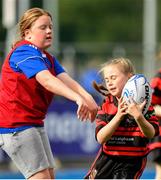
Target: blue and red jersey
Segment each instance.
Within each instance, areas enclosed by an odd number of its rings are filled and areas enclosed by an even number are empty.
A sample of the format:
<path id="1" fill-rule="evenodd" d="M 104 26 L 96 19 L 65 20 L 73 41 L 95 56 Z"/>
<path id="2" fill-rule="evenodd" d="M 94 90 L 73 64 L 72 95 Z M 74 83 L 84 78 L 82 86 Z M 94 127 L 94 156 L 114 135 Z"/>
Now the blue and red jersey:
<path id="1" fill-rule="evenodd" d="M 3 133 L 3 127 L 5 132 L 15 131 L 30 127 L 31 126 L 43 126 L 46 113 L 49 106 L 51 102 L 53 97 L 53 93 L 52 93 L 47 90 L 36 81 L 35 75 L 39 72 L 43 70 L 48 70 L 55 76 L 65 71 L 64 70 L 57 60 L 46 51 L 40 51 L 36 46 L 31 43 L 27 41 L 21 41 L 13 48 L 5 60 L 3 65 L 1 74 L 0 95 L 0 133 Z"/>
<path id="2" fill-rule="evenodd" d="M 119 125 L 116 130 L 112 136 L 107 142 L 103 144 L 102 149 L 104 153 L 110 156 L 115 156 L 128 158 L 129 157 L 142 157 L 147 155 L 149 151 L 148 145 L 149 141 L 149 139 L 143 135 L 135 120 L 132 118 L 126 115 Z M 97 134 L 100 130 L 102 128 L 108 124 L 113 118 L 116 115 L 118 107 L 117 106 L 118 103 L 116 98 L 112 96 L 108 97 L 105 101 L 98 112 L 96 119 L 96 136 L 97 138 Z M 152 106 L 150 106 L 146 114 L 145 113 L 145 117 L 149 123 L 151 123 L 155 129 L 155 135 L 158 135 L 159 131 L 158 122 L 158 120 L 154 114 L 154 110 Z"/>

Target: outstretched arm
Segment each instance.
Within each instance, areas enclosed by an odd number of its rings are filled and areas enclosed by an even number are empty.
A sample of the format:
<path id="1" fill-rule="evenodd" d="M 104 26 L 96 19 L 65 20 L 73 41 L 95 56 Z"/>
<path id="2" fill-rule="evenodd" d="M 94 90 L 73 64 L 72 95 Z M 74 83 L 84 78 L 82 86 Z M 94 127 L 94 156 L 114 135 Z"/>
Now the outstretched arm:
<path id="1" fill-rule="evenodd" d="M 65 84 L 58 78 L 54 76 L 47 70 L 44 70 L 36 74 L 36 79 L 44 88 L 53 93 L 58 95 L 63 96 L 73 101 L 75 101 L 78 106 L 77 115 L 81 120 L 86 120 L 88 117 L 90 110 L 86 102 L 80 95 Z"/>
<path id="2" fill-rule="evenodd" d="M 95 119 L 95 117 L 97 113 L 98 107 L 95 101 L 91 95 L 78 83 L 73 79 L 66 73 L 65 72 L 60 74 L 57 77 L 67 86 L 75 92 L 79 94 L 85 101 L 87 104 L 90 110 L 89 117 L 90 120 L 91 118 L 92 123 Z"/>

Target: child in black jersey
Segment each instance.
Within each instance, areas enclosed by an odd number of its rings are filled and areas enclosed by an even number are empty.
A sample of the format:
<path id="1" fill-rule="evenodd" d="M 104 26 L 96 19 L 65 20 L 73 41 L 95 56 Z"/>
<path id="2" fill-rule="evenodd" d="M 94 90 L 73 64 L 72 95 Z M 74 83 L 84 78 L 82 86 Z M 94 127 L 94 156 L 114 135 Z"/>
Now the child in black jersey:
<path id="1" fill-rule="evenodd" d="M 153 107 L 151 105 L 145 115 L 142 114 L 142 110 L 145 104 L 145 101 L 141 104 L 136 104 L 132 98 L 130 103 L 125 102 L 121 96 L 122 90 L 125 84 L 130 77 L 135 73 L 132 63 L 128 59 L 122 58 L 118 58 L 107 62 L 101 70 L 105 81 L 106 88 L 101 85 L 94 84 L 96 89 L 100 92 L 107 96 L 100 108 L 97 114 L 96 121 L 96 138 L 98 142 L 102 145 L 98 154 L 88 173 L 85 178 L 90 179 L 137 179 L 141 176 L 146 164 L 146 157 L 149 151 L 148 146 L 149 139 L 159 134 L 159 130 L 158 121 L 154 113 Z"/>
<path id="2" fill-rule="evenodd" d="M 155 174 L 155 178 L 156 180 L 160 180 L 161 178 L 161 67 L 156 73 L 154 77 L 151 80 L 151 86 L 153 89 L 152 99 L 152 103 L 154 107 L 155 113 L 159 120 L 160 132 L 159 136 L 155 137 L 151 140 L 150 147 L 149 145 L 151 152 L 151 159 L 154 163 L 155 165 L 155 169 L 156 173 Z"/>

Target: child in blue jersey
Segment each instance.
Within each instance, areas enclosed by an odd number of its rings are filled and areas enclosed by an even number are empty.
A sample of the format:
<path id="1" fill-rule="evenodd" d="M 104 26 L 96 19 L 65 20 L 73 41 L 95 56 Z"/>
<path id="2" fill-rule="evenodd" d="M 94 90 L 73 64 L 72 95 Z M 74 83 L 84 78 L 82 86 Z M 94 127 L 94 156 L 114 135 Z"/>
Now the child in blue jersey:
<path id="1" fill-rule="evenodd" d="M 141 175 L 145 167 L 146 163 L 146 157 L 149 151 L 148 146 L 149 139 L 157 135 L 159 131 L 158 121 L 154 113 L 153 107 L 151 105 L 145 115 L 143 115 L 142 112 L 145 102 L 141 104 L 136 104 L 132 98 L 129 102 L 124 101 L 121 96 L 123 88 L 129 78 L 133 76 L 135 72 L 132 64 L 129 59 L 121 58 L 116 58 L 109 61 L 105 64 L 101 70 L 105 83 L 106 87 L 100 85 L 94 84 L 97 90 L 107 97 L 106 98 L 99 109 L 96 118 L 96 129 L 95 133 L 97 141 L 101 144 L 100 150 L 90 170 L 86 176 L 87 179 L 138 179 Z"/>
<path id="2" fill-rule="evenodd" d="M 78 105 L 77 116 L 82 120 L 88 120 L 94 121 L 97 111 L 97 105 L 92 96 L 67 74 L 60 64 L 57 59 L 47 52 L 47 48 L 51 46 L 53 36 L 52 31 L 53 29 L 52 18 L 48 11 L 38 8 L 33 8 L 26 11 L 19 22 L 19 26 L 20 38 L 14 45 L 4 62 L 1 73 L 0 100 L 0 146 L 10 157 L 14 162 L 26 179 L 54 179 L 54 161 L 47 135 L 44 129 L 44 121 L 47 110 L 52 100 L 54 94 L 60 95 L 73 101 Z"/>

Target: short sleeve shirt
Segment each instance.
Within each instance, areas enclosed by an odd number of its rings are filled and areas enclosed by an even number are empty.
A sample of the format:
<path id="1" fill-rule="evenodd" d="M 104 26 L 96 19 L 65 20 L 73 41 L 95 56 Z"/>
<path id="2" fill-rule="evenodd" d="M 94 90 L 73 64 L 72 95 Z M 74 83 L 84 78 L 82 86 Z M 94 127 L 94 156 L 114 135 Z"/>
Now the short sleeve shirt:
<path id="1" fill-rule="evenodd" d="M 49 59 L 46 56 L 46 54 L 43 54 L 36 46 L 30 44 L 24 45 L 17 48 L 12 54 L 9 61 L 10 65 L 11 68 L 16 72 L 24 73 L 28 79 L 34 76 L 39 72 L 43 70 L 48 70 L 50 66 L 51 68 L 51 63 Z M 65 72 L 64 68 L 62 67 L 57 59 L 53 57 L 54 64 L 54 68 L 56 75 L 56 76 L 61 73 Z"/>

